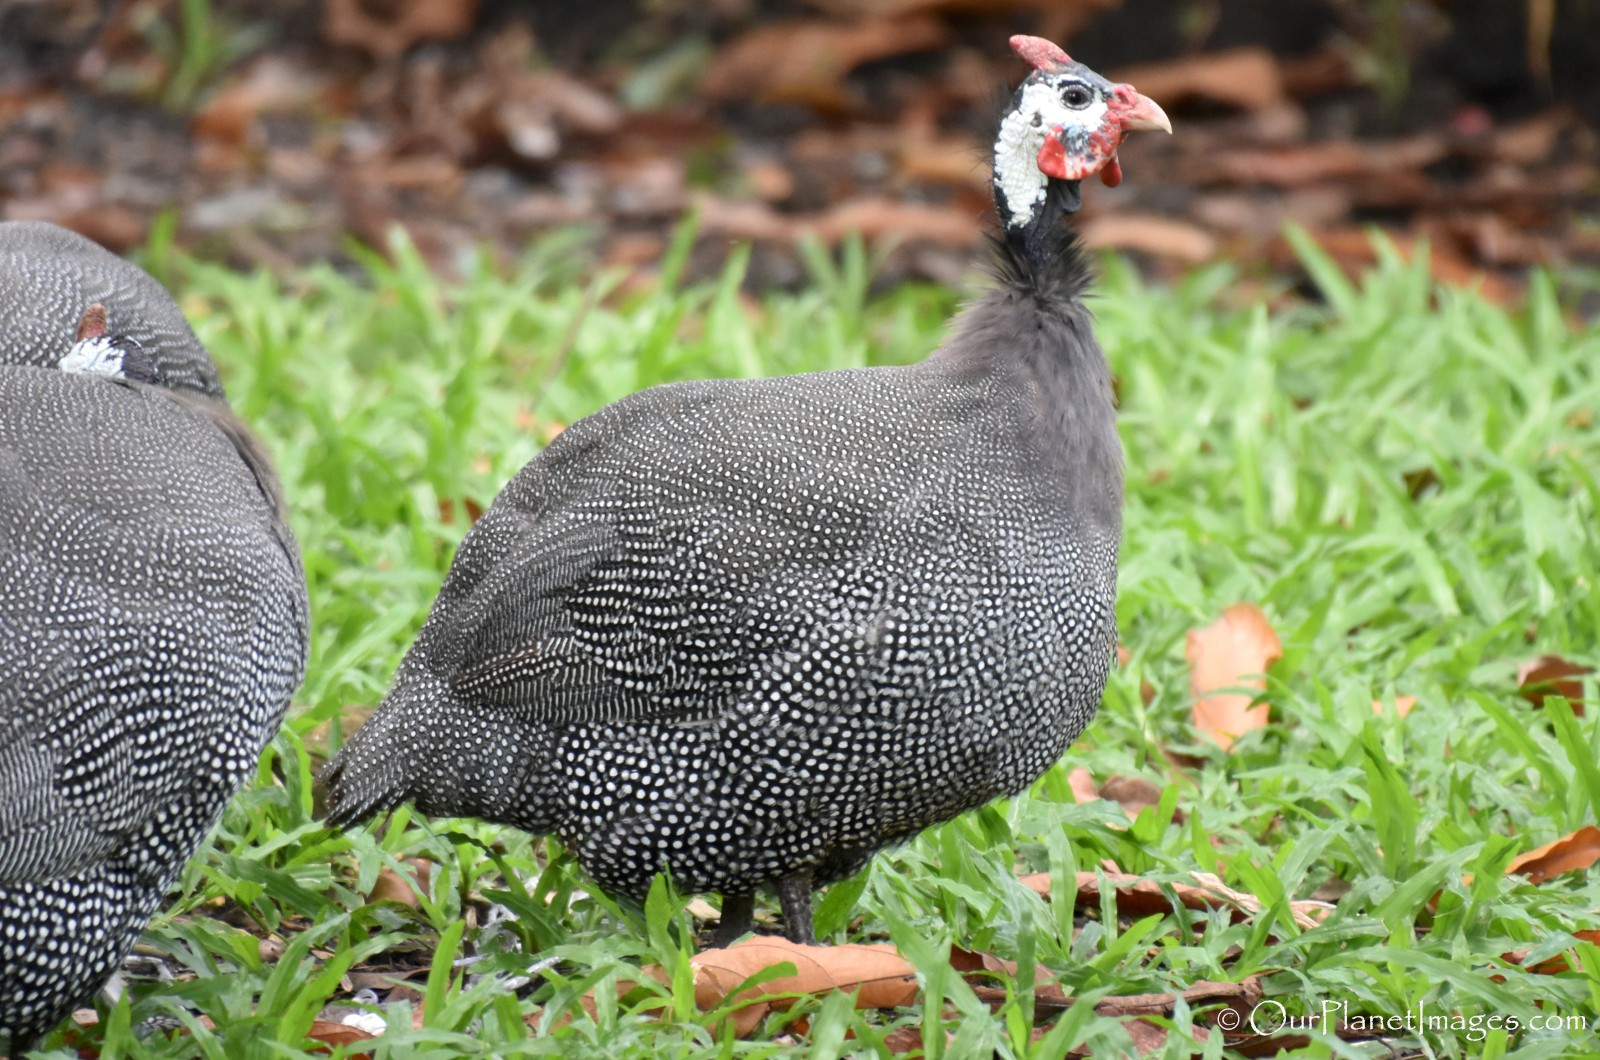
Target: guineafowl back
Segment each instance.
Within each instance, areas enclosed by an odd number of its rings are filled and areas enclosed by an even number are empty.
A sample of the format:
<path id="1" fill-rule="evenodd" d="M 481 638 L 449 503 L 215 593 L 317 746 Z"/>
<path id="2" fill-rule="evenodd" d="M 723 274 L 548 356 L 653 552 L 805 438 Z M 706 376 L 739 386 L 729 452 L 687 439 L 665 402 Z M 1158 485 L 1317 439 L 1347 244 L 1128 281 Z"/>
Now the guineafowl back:
<path id="1" fill-rule="evenodd" d="M 276 729 L 306 663 L 307 601 L 299 562 L 266 461 L 225 406 L 202 396 L 44 368 L 0 365 L 0 634 L 0 1033 L 17 1041 L 47 1030 L 110 975 Z"/>
<path id="2" fill-rule="evenodd" d="M 1029 783 L 1059 757 L 1096 711 L 1113 648 L 1115 559 L 1120 529 L 1121 463 L 1103 358 L 1070 291 L 1040 322 L 1007 309 L 1036 294 L 999 291 L 968 311 L 942 352 L 920 366 L 662 386 L 628 397 L 570 428 L 508 485 L 463 543 L 424 630 L 402 664 L 390 698 L 336 759 L 329 775 L 335 824 L 411 798 L 423 812 L 480 816 L 563 837 L 602 886 L 636 895 L 664 868 L 686 889 L 739 893 L 801 871 L 820 883 L 856 870 L 875 849 Z M 1077 390 L 1065 412 L 1057 406 L 1062 386 Z"/>

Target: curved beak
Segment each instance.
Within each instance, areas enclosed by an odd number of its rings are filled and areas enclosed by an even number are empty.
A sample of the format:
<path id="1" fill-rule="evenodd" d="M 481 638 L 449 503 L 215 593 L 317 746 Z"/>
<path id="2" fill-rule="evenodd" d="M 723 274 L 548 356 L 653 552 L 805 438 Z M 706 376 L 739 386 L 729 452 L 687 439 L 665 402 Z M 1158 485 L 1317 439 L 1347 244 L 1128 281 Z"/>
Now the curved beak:
<path id="1" fill-rule="evenodd" d="M 1172 128 L 1170 120 L 1162 108 L 1150 98 L 1139 93 L 1130 86 L 1119 86 L 1128 88 L 1133 98 L 1132 103 L 1124 113 L 1123 128 L 1130 131 L 1150 131 L 1159 130 L 1171 134 Z"/>

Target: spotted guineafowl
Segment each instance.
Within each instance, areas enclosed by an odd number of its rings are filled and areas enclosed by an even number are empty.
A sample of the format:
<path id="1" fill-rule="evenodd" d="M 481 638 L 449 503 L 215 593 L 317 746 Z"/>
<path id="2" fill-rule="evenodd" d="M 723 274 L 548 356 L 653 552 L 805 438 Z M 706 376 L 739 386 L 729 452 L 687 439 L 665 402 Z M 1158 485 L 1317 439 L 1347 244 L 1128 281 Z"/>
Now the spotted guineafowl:
<path id="1" fill-rule="evenodd" d="M 0 798 L 0 1045 L 19 1055 L 113 974 L 179 872 L 253 768 L 300 681 L 306 660 L 308 612 L 304 579 L 273 475 L 264 454 L 223 402 L 215 368 L 166 292 L 141 270 L 72 233 L 44 224 L 0 223 Z"/>
<path id="2" fill-rule="evenodd" d="M 1096 712 L 1113 653 L 1116 562 L 1121 527 L 1122 463 L 1107 367 L 1081 300 L 1087 269 L 1061 216 L 1078 208 L 1081 178 L 1120 179 L 1115 152 L 1128 129 L 1170 128 L 1161 109 L 1126 85 L 1113 85 L 1041 38 L 1014 38 L 1012 47 L 1034 67 L 1003 113 L 994 154 L 999 284 L 954 321 L 948 342 L 918 366 L 657 386 L 616 402 L 570 427 L 513 479 L 464 540 L 430 615 L 382 706 L 326 768 L 331 823 L 344 826 L 409 799 L 426 814 L 475 816 L 561 837 L 602 888 L 636 897 L 664 870 L 685 890 L 723 893 L 723 942 L 749 929 L 755 890 L 775 887 L 790 939 L 812 941 L 811 889 L 859 870 L 876 850 L 1031 783 L 1060 757 Z"/>

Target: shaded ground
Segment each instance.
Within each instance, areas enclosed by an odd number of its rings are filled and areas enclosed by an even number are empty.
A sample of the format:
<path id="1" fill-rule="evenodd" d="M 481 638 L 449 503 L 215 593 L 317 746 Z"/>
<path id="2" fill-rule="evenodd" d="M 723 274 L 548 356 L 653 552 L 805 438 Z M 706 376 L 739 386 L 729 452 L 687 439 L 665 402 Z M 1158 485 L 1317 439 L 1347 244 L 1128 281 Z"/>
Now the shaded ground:
<path id="1" fill-rule="evenodd" d="M 485 240 L 509 255 L 547 228 L 590 225 L 601 261 L 651 267 L 686 209 L 701 215 L 694 272 L 715 267 L 730 239 L 754 241 L 752 284 L 790 286 L 804 275 L 792 247 L 808 234 L 833 243 L 852 231 L 897 242 L 881 280 L 961 278 L 988 222 L 986 142 L 1006 84 L 1021 72 L 1003 44 L 1009 32 L 1039 32 L 1160 101 L 1178 122 L 1175 137 L 1138 136 L 1123 149 L 1127 183 L 1089 195 L 1080 221 L 1089 242 L 1137 251 L 1158 271 L 1223 256 L 1284 268 L 1292 263 L 1278 233 L 1286 220 L 1303 225 L 1351 268 L 1372 256 L 1362 225 L 1380 223 L 1402 244 L 1430 240 L 1439 278 L 1483 283 L 1491 297 L 1513 297 L 1528 265 L 1600 265 L 1600 150 L 1593 126 L 1600 15 L 1544 3 L 1367 4 L 1250 0 L 1175 5 L 1154 0 L 974 3 L 933 0 L 536 4 L 408 0 L 123 3 L 102 11 L 70 0 L 0 0 L 0 217 L 56 220 L 121 250 L 145 241 L 157 216 L 175 209 L 179 242 L 213 258 L 275 267 L 346 258 L 348 237 L 377 245 L 397 222 L 442 269 Z"/>

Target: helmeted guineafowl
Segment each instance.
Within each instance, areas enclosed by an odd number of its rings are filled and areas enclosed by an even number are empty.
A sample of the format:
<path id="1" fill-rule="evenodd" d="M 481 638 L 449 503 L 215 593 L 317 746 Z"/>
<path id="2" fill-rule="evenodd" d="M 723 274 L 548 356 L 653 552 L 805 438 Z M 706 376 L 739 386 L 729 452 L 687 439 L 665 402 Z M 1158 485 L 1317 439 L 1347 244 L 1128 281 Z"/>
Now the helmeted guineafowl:
<path id="1" fill-rule="evenodd" d="M 279 724 L 306 662 L 308 610 L 304 580 L 272 470 L 263 452 L 223 402 L 215 368 L 166 292 L 142 271 L 83 238 L 46 224 L 0 223 L 0 817 L 0 1037 L 17 1055 L 110 977 Z"/>
<path id="2" fill-rule="evenodd" d="M 1096 712 L 1113 654 L 1116 562 L 1121 527 L 1122 461 L 1107 367 L 1080 299 L 1087 270 L 1061 217 L 1079 206 L 1078 181 L 1094 172 L 1118 180 L 1116 150 L 1128 129 L 1170 127 L 1159 107 L 1126 85 L 1113 85 L 1040 38 L 1014 38 L 1013 46 L 1034 68 L 1004 111 L 995 149 L 999 284 L 955 319 L 948 341 L 922 364 L 753 380 L 676 383 L 638 392 L 571 426 L 512 480 L 463 541 L 431 613 L 383 704 L 326 768 L 331 822 L 343 826 L 409 799 L 424 813 L 475 816 L 561 837 L 602 888 L 638 897 L 663 869 L 684 889 L 723 893 L 722 941 L 749 928 L 755 889 L 775 885 L 791 939 L 811 941 L 810 890 L 858 870 L 875 851 L 994 798 L 1021 791 L 1059 758 Z"/>

